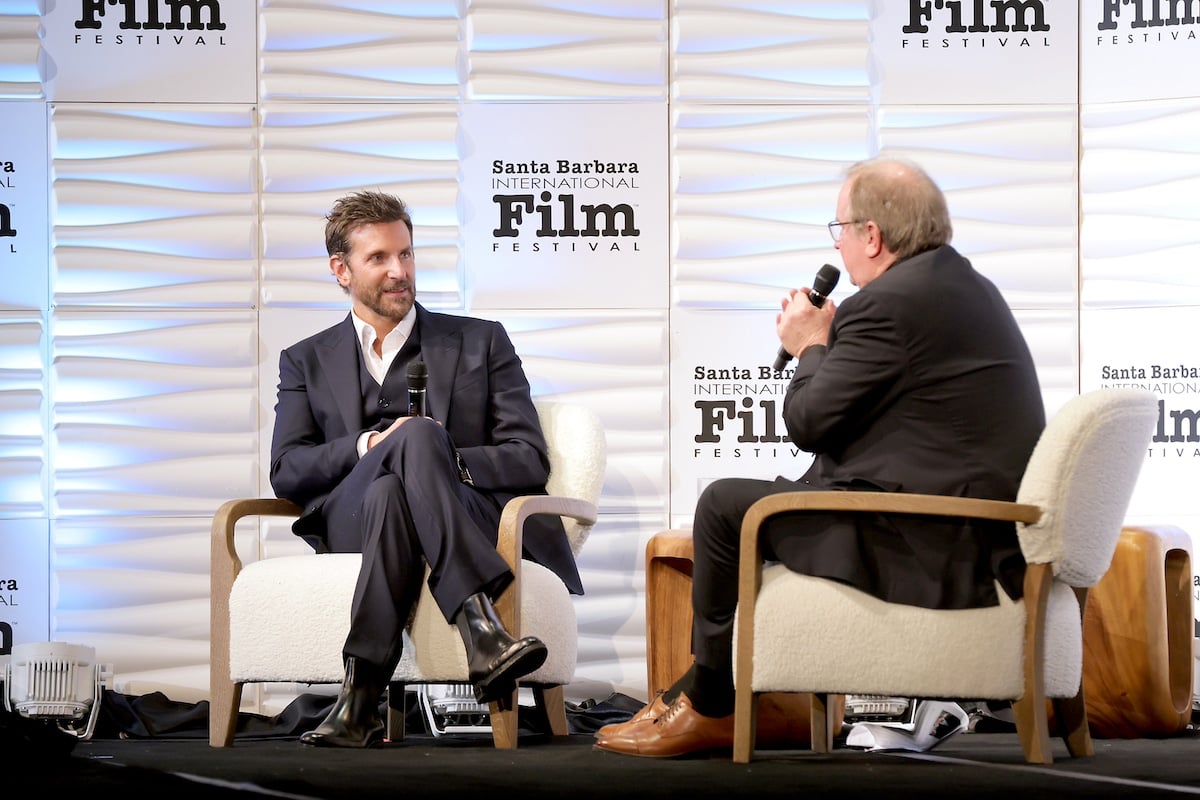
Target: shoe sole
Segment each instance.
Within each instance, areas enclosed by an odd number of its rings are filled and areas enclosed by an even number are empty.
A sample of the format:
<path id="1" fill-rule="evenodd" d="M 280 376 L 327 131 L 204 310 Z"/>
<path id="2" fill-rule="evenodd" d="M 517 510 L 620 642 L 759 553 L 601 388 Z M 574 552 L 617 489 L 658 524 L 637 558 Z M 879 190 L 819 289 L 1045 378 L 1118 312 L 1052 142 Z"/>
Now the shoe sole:
<path id="1" fill-rule="evenodd" d="M 727 756 L 732 754 L 733 747 L 729 746 L 723 746 L 704 748 L 677 753 L 641 753 L 604 747 L 599 744 L 594 744 L 592 750 L 617 755 L 651 759 L 676 759 L 680 760 L 693 759 L 706 759 L 715 756 Z"/>
<path id="2" fill-rule="evenodd" d="M 380 747 L 384 744 L 384 737 L 382 733 L 369 738 L 364 742 L 358 742 L 326 736 L 306 738 L 302 735 L 299 739 L 300 745 L 308 747 L 355 749 L 368 749 Z"/>
<path id="3" fill-rule="evenodd" d="M 534 671 L 543 665 L 548 655 L 548 650 L 544 644 L 540 643 L 521 649 L 483 680 L 474 686 L 474 693 L 477 703 L 489 703 L 495 701 L 508 694 L 514 689 L 517 679 Z"/>

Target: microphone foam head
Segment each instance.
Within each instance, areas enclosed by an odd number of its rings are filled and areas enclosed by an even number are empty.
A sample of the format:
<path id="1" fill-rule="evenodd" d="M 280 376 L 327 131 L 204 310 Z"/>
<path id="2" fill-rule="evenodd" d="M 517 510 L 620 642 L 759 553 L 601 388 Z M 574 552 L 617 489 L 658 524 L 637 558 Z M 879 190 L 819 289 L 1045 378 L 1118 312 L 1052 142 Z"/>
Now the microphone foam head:
<path id="1" fill-rule="evenodd" d="M 829 264 L 825 264 L 819 269 L 817 274 L 814 279 L 812 291 L 823 296 L 828 296 L 836 286 L 840 278 L 840 270 L 836 267 Z"/>
<path id="2" fill-rule="evenodd" d="M 427 378 L 428 374 L 426 366 L 422 360 L 418 359 L 408 364 L 407 369 L 407 377 L 409 388 L 416 389 L 422 389 L 426 388 Z"/>

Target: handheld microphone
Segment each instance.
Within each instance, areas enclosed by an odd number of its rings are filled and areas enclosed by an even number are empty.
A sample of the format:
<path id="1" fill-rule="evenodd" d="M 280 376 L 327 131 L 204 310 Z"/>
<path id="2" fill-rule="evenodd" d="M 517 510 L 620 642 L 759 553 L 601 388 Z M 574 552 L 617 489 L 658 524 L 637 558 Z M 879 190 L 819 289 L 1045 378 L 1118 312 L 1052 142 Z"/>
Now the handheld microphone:
<path id="1" fill-rule="evenodd" d="M 409 405 L 408 415 L 422 417 L 427 416 L 426 409 L 426 389 L 428 373 L 426 366 L 422 360 L 417 359 L 407 365 L 407 374 Z"/>
<path id="2" fill-rule="evenodd" d="M 812 287 L 808 295 L 809 300 L 814 306 L 819 308 L 823 306 L 827 297 L 836 286 L 840 278 L 840 270 L 831 264 L 824 264 L 818 271 L 813 281 Z M 793 356 L 786 349 L 781 346 L 774 362 L 774 370 L 779 371 L 784 369 Z"/>

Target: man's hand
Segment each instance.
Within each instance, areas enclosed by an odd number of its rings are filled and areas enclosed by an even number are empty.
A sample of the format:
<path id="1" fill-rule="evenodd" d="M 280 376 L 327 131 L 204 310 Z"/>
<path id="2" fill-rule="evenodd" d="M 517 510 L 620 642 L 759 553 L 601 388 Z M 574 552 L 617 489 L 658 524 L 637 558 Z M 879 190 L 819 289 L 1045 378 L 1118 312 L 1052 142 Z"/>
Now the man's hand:
<path id="1" fill-rule="evenodd" d="M 403 416 L 394 420 L 387 428 L 382 431 L 370 434 L 367 441 L 367 447 L 368 451 L 381 442 L 402 424 L 413 417 Z"/>
<path id="2" fill-rule="evenodd" d="M 367 449 L 368 451 L 381 442 L 402 424 L 407 421 L 414 418 L 410 416 L 403 416 L 397 418 L 386 428 L 383 431 L 371 433 L 368 437 L 367 442 Z M 443 424 L 438 420 L 434 420 L 438 425 Z"/>
<path id="3" fill-rule="evenodd" d="M 815 344 L 827 345 L 834 314 L 836 310 L 836 304 L 827 298 L 821 307 L 814 306 L 808 297 L 810 289 L 806 288 L 799 290 L 792 290 L 781 300 L 781 310 L 776 319 L 776 330 L 782 346 L 789 352 L 798 356 L 808 347 Z"/>

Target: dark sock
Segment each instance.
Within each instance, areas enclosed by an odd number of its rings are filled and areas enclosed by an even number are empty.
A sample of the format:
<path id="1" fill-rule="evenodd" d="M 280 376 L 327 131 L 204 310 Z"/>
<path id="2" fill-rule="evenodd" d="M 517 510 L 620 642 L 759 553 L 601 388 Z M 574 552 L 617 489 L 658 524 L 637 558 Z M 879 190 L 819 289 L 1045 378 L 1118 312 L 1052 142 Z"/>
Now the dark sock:
<path id="1" fill-rule="evenodd" d="M 687 672 L 673 683 L 663 694 L 663 702 L 668 706 L 672 704 L 684 690 L 690 687 L 693 682 L 693 674 L 697 668 L 694 662 Z"/>
<path id="2" fill-rule="evenodd" d="M 732 670 L 716 669 L 694 663 L 689 672 L 672 686 L 672 690 L 678 688 L 686 693 L 696 711 L 704 716 L 713 717 L 723 717 L 733 713 L 735 703 Z M 664 694 L 664 700 L 669 703 L 675 698 L 668 698 Z"/>

